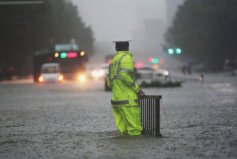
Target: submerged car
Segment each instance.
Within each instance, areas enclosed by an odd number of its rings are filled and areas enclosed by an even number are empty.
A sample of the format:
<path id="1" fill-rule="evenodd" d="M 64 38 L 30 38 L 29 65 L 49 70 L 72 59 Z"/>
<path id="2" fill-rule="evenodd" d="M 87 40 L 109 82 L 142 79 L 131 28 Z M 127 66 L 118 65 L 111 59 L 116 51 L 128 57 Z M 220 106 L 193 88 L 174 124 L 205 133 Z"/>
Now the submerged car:
<path id="1" fill-rule="evenodd" d="M 39 79 L 38 79 L 40 83 L 57 82 L 63 82 L 64 78 L 60 71 L 60 65 L 57 63 L 46 63 L 42 65 L 41 69 L 41 73 Z"/>
<path id="2" fill-rule="evenodd" d="M 182 84 L 180 80 L 178 80 L 171 78 L 170 72 L 168 70 L 162 69 L 158 69 L 153 71 L 152 78 L 151 82 L 149 82 L 143 81 L 140 85 L 143 87 L 178 87 L 182 85 L 180 84 Z"/>
<path id="3" fill-rule="evenodd" d="M 152 81 L 153 75 L 153 69 L 151 67 L 145 66 L 144 67 L 138 68 L 136 70 L 136 81 L 139 85 L 144 82 L 149 83 L 153 82 Z"/>
<path id="4" fill-rule="evenodd" d="M 152 82 L 158 81 L 163 82 L 165 82 L 169 80 L 170 78 L 170 72 L 168 70 L 162 69 L 158 69 L 153 71 Z"/>

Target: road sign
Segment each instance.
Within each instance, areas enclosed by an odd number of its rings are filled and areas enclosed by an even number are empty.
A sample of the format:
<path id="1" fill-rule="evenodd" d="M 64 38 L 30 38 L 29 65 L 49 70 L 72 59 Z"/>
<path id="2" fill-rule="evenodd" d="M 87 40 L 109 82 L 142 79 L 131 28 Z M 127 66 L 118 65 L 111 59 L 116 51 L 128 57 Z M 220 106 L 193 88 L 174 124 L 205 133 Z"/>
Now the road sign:
<path id="1" fill-rule="evenodd" d="M 78 45 L 76 44 L 56 44 L 55 47 L 55 51 L 73 51 L 71 50 L 75 51 L 78 51 L 79 49 Z"/>

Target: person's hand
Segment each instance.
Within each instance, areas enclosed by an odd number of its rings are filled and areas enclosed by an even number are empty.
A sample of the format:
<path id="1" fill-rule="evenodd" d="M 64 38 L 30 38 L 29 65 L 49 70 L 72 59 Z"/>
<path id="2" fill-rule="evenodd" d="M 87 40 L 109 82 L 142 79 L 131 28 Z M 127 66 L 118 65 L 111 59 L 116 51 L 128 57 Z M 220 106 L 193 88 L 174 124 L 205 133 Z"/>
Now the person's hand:
<path id="1" fill-rule="evenodd" d="M 138 93 L 137 93 L 139 98 L 141 98 L 145 96 L 145 93 L 141 90 L 139 90 Z"/>

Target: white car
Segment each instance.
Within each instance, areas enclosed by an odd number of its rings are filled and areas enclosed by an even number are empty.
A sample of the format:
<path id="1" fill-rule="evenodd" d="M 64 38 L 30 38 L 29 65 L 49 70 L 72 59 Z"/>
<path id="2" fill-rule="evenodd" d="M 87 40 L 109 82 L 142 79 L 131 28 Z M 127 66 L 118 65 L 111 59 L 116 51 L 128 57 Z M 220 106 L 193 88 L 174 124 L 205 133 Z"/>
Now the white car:
<path id="1" fill-rule="evenodd" d="M 153 69 L 151 67 L 145 66 L 147 67 L 138 68 L 136 71 L 136 79 L 138 84 L 140 84 L 144 82 L 149 83 L 153 82 L 152 81 L 153 75 Z"/>
<path id="2" fill-rule="evenodd" d="M 41 70 L 41 74 L 39 78 L 39 82 L 43 83 L 48 82 L 63 82 L 64 78 L 60 71 L 60 65 L 57 63 L 46 63 L 42 65 Z"/>
<path id="3" fill-rule="evenodd" d="M 141 86 L 144 87 L 180 87 L 182 83 L 180 80 L 178 80 L 172 79 L 169 71 L 164 69 L 156 69 L 158 70 L 153 70 L 152 78 L 151 82 L 149 82 L 145 81 L 141 83 Z"/>
<path id="4" fill-rule="evenodd" d="M 170 80 L 170 72 L 168 70 L 162 69 L 156 69 L 158 70 L 154 70 L 153 73 L 152 81 L 155 82 L 167 82 L 165 81 Z"/>
<path id="5" fill-rule="evenodd" d="M 86 70 L 87 74 L 87 76 L 91 79 L 104 79 L 108 72 L 108 67 L 110 66 L 106 64 L 102 64 L 98 66 L 87 66 Z"/>

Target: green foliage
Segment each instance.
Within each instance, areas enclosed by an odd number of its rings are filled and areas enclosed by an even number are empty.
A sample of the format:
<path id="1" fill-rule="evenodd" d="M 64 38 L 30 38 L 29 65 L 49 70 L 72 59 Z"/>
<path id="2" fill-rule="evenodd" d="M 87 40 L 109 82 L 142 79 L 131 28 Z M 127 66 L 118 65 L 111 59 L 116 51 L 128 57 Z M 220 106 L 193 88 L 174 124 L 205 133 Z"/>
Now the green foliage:
<path id="1" fill-rule="evenodd" d="M 72 3 L 61 0 L 47 0 L 41 5 L 0 5 L 0 52 L 1 56 L 0 61 L 0 66 L 12 66 L 18 69 L 19 73 L 29 73 L 31 69 L 32 56 L 34 52 L 51 48 L 58 43 L 69 43 L 71 39 L 75 39 L 81 49 L 84 49 L 87 53 L 91 54 L 93 51 L 93 41 L 94 41 L 92 29 L 85 25 L 78 13 L 77 9 Z"/>
<path id="2" fill-rule="evenodd" d="M 191 58 L 197 61 L 202 62 L 206 65 L 208 69 L 217 70 L 221 70 L 225 59 L 233 59 L 236 55 L 237 45 L 235 44 L 237 40 L 237 0 L 227 0 L 229 1 L 221 0 L 186 0 L 182 6 L 180 6 L 172 25 L 168 30 L 165 37 L 166 45 L 173 44 L 182 48 L 183 51 L 182 58 Z"/>

